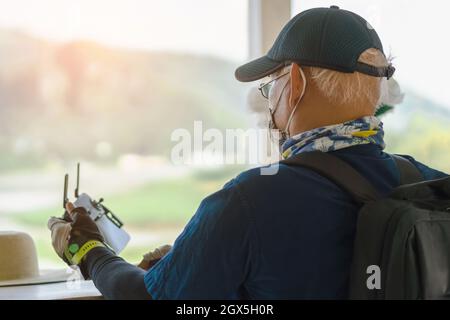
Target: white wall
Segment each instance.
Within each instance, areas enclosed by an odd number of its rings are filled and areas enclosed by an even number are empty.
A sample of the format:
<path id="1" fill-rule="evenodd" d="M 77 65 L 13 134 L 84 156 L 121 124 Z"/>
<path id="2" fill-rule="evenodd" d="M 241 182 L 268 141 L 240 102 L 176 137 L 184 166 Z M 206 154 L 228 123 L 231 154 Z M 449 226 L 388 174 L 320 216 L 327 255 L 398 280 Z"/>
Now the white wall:
<path id="1" fill-rule="evenodd" d="M 268 52 L 277 36 L 286 23 L 290 20 L 291 14 L 291 0 L 249 0 L 249 49 L 249 55 L 251 59 L 260 57 Z"/>

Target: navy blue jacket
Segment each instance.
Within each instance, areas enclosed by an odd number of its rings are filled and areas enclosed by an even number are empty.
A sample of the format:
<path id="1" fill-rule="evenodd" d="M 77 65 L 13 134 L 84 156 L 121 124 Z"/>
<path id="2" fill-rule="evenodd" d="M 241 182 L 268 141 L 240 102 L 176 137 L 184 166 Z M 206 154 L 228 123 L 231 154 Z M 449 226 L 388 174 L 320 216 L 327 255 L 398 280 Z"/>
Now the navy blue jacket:
<path id="1" fill-rule="evenodd" d="M 265 176 L 260 174 L 260 169 L 249 170 L 231 181 L 221 190 L 205 199 L 174 245 L 169 254 L 146 273 L 101 249 L 87 258 L 87 267 L 95 283 L 106 297 L 115 298 L 137 297 L 159 299 L 346 299 L 348 294 L 348 286 L 358 208 L 349 195 L 327 179 L 312 171 L 301 167 L 292 167 L 281 164 L 277 175 Z M 399 172 L 393 159 L 376 145 L 363 145 L 332 152 L 351 165 L 370 181 L 380 193 L 386 195 L 399 185 Z M 418 168 L 426 181 L 446 177 L 444 173 L 431 169 L 409 157 Z M 114 277 L 105 275 L 109 272 L 114 273 Z M 132 293 L 127 293 L 129 288 L 133 288 Z M 126 281 L 127 277 L 136 281 Z M 139 291 L 143 296 L 136 296 Z"/>

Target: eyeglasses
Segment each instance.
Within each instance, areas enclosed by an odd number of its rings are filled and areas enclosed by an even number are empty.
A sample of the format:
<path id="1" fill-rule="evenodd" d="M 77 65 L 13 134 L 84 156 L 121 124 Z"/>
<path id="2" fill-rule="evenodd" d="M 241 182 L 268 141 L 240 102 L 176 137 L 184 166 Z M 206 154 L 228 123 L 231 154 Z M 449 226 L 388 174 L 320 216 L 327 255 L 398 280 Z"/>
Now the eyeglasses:
<path id="1" fill-rule="evenodd" d="M 268 99 L 269 97 L 270 91 L 272 87 L 274 82 L 279 79 L 291 73 L 289 72 L 287 72 L 277 77 L 266 83 L 261 83 L 260 87 L 259 85 L 259 90 L 264 98 Z"/>

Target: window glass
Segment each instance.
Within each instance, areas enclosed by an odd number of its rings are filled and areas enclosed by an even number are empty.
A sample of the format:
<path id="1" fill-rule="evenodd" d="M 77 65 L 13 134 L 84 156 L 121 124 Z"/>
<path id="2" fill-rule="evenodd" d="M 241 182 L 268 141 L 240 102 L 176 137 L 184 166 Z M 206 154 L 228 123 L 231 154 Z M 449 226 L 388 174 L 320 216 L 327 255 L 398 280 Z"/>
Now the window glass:
<path id="1" fill-rule="evenodd" d="M 80 190 L 97 199 L 104 197 L 104 203 L 123 221 L 133 240 L 122 255 L 133 262 L 139 262 L 142 255 L 157 246 L 172 242 L 205 196 L 215 191 L 243 168 L 236 166 L 176 166 L 169 160 L 174 143 L 170 138 L 174 130 L 182 128 L 192 131 L 195 120 L 202 120 L 203 128 L 244 128 L 249 124 L 244 112 L 246 88 L 234 79 L 234 68 L 247 58 L 247 2 L 239 0 L 218 1 L 200 0 L 79 0 L 1 1 L 0 20 L 0 230 L 23 230 L 32 235 L 37 245 L 41 267 L 64 266 L 51 247 L 49 230 L 45 227 L 49 216 L 62 216 L 63 177 L 67 171 L 70 175 L 69 185 L 70 199 L 74 198 L 76 162 L 81 162 Z"/>

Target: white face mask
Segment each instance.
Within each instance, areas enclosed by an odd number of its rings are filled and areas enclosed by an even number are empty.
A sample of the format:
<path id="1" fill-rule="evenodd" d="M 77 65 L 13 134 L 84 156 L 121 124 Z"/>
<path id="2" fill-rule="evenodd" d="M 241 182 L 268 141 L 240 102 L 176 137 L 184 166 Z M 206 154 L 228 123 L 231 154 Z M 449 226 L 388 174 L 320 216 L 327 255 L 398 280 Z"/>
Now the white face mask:
<path id="1" fill-rule="evenodd" d="M 296 104 L 288 120 L 287 127 L 283 130 L 277 129 L 275 125 L 272 120 L 267 118 L 268 104 L 268 100 L 262 96 L 258 88 L 259 87 L 252 87 L 249 92 L 247 96 L 247 109 L 256 116 L 257 120 L 258 126 L 262 128 L 268 128 L 271 130 L 278 130 L 280 134 L 279 135 L 279 144 L 282 145 L 290 136 L 289 130 L 295 114 L 301 101 L 304 96 L 307 86 L 306 77 L 302 69 L 300 67 L 300 71 L 303 81 L 303 89 L 299 99 Z M 273 108 L 269 118 L 273 116 L 279 107 L 279 102 L 284 91 L 289 83 L 289 81 L 287 81 L 279 96 L 278 100 L 276 104 Z M 269 113 L 271 108 L 269 106 Z"/>
<path id="2" fill-rule="evenodd" d="M 252 87 L 249 91 L 247 97 L 247 110 L 255 116 L 257 122 L 257 126 L 264 129 L 269 126 L 269 120 L 267 115 L 268 107 L 268 103 L 267 99 L 262 96 L 258 88 L 259 87 Z"/>
<path id="3" fill-rule="evenodd" d="M 286 88 L 289 81 L 286 84 L 280 94 L 280 97 L 271 112 L 271 118 L 269 126 L 269 129 L 274 130 L 279 130 L 279 143 L 280 147 L 291 137 L 290 132 L 290 127 L 294 118 L 294 117 L 299 105 L 303 98 L 306 91 L 307 85 L 306 77 L 302 69 L 300 67 L 299 69 L 303 82 L 303 88 L 300 96 L 294 108 L 291 113 L 289 118 L 285 129 L 281 130 L 277 128 L 274 122 L 274 116 L 276 112 L 279 107 L 279 102 L 283 93 Z"/>

